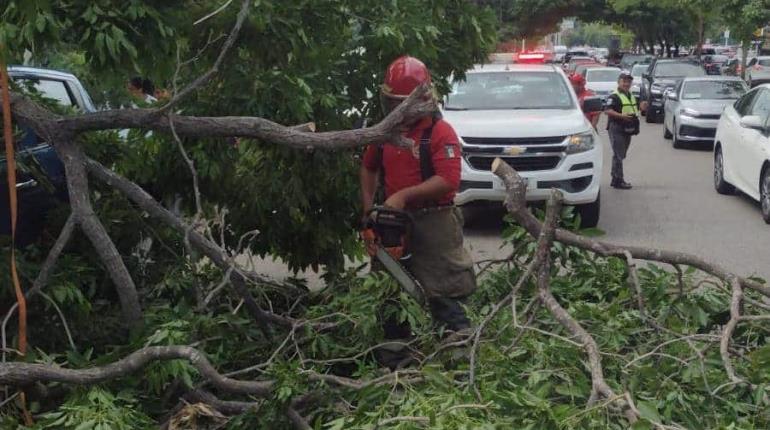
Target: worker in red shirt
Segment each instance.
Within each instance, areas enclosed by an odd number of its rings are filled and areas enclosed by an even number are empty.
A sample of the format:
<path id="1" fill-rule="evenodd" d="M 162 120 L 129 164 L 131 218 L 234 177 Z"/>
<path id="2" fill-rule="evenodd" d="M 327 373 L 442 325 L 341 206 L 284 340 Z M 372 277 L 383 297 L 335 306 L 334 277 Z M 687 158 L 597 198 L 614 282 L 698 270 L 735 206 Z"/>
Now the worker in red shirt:
<path id="1" fill-rule="evenodd" d="M 413 215 L 414 223 L 409 244 L 410 258 L 405 266 L 422 285 L 434 320 L 448 330 L 459 331 L 471 326 L 459 301 L 472 293 L 476 288 L 476 280 L 472 260 L 463 246 L 462 217 L 460 210 L 452 203 L 460 184 L 461 164 L 461 148 L 458 137 L 450 124 L 443 120 L 438 110 L 432 115 L 420 118 L 402 130 L 402 135 L 415 142 L 411 148 L 398 147 L 390 144 L 369 146 L 364 155 L 360 171 L 361 197 L 364 214 L 368 214 L 373 205 L 379 181 L 384 185 L 384 206 L 408 211 Z M 388 67 L 381 90 L 382 105 L 386 115 L 408 97 L 419 85 L 431 83 L 430 73 L 425 65 L 416 58 L 404 56 L 397 59 Z M 369 242 L 366 248 L 372 256 L 376 251 Z"/>
<path id="2" fill-rule="evenodd" d="M 572 74 L 569 79 L 574 89 L 582 109 L 583 103 L 585 98 L 595 96 L 594 92 L 586 88 L 586 80 L 581 74 Z M 600 116 L 600 112 L 593 112 L 589 113 L 584 113 L 586 117 L 596 130 L 598 122 Z"/>

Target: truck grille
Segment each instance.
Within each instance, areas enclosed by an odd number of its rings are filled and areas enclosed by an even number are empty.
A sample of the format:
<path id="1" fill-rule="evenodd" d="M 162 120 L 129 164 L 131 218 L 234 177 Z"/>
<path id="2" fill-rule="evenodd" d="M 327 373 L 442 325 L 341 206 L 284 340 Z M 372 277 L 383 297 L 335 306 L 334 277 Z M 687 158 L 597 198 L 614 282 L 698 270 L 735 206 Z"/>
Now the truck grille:
<path id="1" fill-rule="evenodd" d="M 551 137 L 539 137 L 517 138 L 495 138 L 473 137 L 462 137 L 464 142 L 470 145 L 497 145 L 501 146 L 518 145 L 551 145 L 563 143 L 567 136 L 555 136 Z"/>
<path id="2" fill-rule="evenodd" d="M 559 163 L 562 157 L 558 156 L 545 156 L 543 157 L 501 157 L 501 159 L 510 165 L 514 169 L 518 172 L 547 170 L 554 169 Z M 468 162 L 475 170 L 490 171 L 494 157 L 488 157 L 470 156 L 466 158 Z"/>

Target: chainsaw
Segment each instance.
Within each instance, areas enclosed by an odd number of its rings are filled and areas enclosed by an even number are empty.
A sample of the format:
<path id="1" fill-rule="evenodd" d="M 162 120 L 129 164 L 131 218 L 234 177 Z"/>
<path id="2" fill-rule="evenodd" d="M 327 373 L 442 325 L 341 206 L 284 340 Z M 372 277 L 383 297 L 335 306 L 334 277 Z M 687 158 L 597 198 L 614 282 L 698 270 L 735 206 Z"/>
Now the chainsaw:
<path id="1" fill-rule="evenodd" d="M 367 219 L 363 236 L 365 241 L 376 243 L 376 254 L 374 255 L 397 282 L 403 287 L 406 292 L 420 304 L 424 304 L 425 296 L 423 288 L 417 279 L 406 270 L 402 263 L 408 262 L 411 257 L 408 246 L 414 220 L 408 212 L 385 207 L 379 206 L 370 210 L 367 215 Z"/>

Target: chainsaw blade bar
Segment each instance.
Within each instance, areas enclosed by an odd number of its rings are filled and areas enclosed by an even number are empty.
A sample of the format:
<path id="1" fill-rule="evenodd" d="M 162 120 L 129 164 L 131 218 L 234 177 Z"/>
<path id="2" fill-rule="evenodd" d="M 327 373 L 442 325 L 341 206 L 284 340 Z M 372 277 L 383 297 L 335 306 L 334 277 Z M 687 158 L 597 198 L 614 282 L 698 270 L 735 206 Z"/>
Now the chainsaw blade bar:
<path id="1" fill-rule="evenodd" d="M 402 265 L 389 254 L 387 252 L 384 248 L 378 246 L 376 255 L 377 259 L 381 262 L 386 269 L 401 286 L 405 289 L 407 293 L 419 303 L 424 305 L 424 296 L 422 288 L 417 280 L 410 274 L 406 270 Z"/>

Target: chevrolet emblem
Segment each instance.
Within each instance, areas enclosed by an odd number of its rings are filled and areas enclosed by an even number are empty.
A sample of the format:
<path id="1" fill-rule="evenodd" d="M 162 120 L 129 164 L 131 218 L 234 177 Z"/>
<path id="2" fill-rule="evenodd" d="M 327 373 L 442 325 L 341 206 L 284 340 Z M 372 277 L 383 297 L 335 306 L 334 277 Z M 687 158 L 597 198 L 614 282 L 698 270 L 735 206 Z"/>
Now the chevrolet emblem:
<path id="1" fill-rule="evenodd" d="M 526 152 L 526 148 L 519 146 L 512 146 L 504 149 L 503 152 L 508 155 L 514 156 L 519 155 L 525 152 Z"/>

